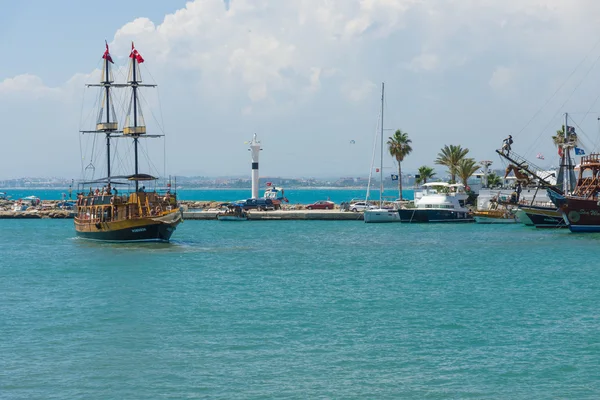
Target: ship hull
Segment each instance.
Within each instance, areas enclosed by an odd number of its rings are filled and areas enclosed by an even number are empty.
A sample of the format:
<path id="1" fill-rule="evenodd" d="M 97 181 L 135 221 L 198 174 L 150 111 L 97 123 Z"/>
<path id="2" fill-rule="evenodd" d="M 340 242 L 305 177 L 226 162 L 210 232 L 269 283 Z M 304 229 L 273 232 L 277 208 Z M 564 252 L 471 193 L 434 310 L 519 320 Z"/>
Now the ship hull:
<path id="1" fill-rule="evenodd" d="M 182 222 L 182 213 L 178 210 L 174 212 L 160 217 L 149 217 L 117 221 L 92 223 L 83 221 L 75 220 L 76 235 L 79 237 L 91 240 L 113 242 L 169 242 L 172 235 L 178 224 Z"/>
<path id="2" fill-rule="evenodd" d="M 521 210 L 526 213 L 527 216 L 531 221 L 536 228 L 568 228 L 563 218 L 562 214 L 559 209 L 548 207 L 541 207 L 525 206 L 521 206 Z"/>
<path id="3" fill-rule="evenodd" d="M 511 218 L 493 217 L 481 216 L 475 215 L 474 218 L 476 223 L 481 224 L 514 224 L 520 222 L 515 218 Z"/>
<path id="4" fill-rule="evenodd" d="M 451 210 L 420 209 L 419 209 L 399 209 L 400 221 L 403 223 L 471 223 L 475 221 L 467 212 L 459 212 Z"/>
<path id="5" fill-rule="evenodd" d="M 516 216 L 522 224 L 526 225 L 527 226 L 534 226 L 534 224 L 529 217 L 525 211 L 520 208 L 516 211 Z"/>
<path id="6" fill-rule="evenodd" d="M 592 200 L 572 198 L 567 198 L 565 204 L 561 205 L 561 210 L 564 219 L 567 223 L 571 232 L 600 232 L 600 207 L 596 200 Z"/>

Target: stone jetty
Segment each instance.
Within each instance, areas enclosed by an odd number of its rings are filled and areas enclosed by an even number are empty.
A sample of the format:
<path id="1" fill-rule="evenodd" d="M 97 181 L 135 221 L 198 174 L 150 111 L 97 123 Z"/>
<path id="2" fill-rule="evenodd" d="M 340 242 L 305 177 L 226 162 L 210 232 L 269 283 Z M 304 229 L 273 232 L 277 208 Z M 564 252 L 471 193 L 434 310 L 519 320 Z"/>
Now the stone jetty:
<path id="1" fill-rule="evenodd" d="M 285 210 L 263 211 L 251 210 L 247 211 L 248 220 L 350 220 L 354 221 L 359 220 L 363 220 L 363 212 L 355 212 L 336 210 L 308 210 L 302 209 L 300 210 Z M 216 209 L 200 210 L 189 210 L 183 212 L 184 220 L 217 220 L 216 216 L 221 211 Z"/>
<path id="2" fill-rule="evenodd" d="M 295 204 L 297 205 L 284 205 L 282 210 L 261 211 L 251 210 L 247 212 L 249 220 L 363 220 L 363 213 L 357 213 L 340 210 L 339 206 L 332 210 L 307 210 L 305 205 Z M 58 204 L 63 202 L 58 200 L 42 201 L 38 206 L 30 207 L 24 211 L 13 211 L 13 206 L 16 200 L 0 200 L 0 219 L 46 219 L 55 218 L 62 219 L 74 217 L 74 211 L 70 210 L 63 210 L 59 208 Z M 211 201 L 181 201 L 180 204 L 183 210 L 184 220 L 216 220 L 217 213 L 221 212 L 221 202 Z"/>

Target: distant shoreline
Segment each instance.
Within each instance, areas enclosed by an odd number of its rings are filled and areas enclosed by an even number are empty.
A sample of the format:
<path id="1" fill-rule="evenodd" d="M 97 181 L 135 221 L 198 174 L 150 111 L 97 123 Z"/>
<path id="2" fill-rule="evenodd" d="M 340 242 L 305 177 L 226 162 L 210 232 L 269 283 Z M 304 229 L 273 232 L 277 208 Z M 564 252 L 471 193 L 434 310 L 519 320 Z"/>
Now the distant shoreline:
<path id="1" fill-rule="evenodd" d="M 289 187 L 281 186 L 286 190 L 367 190 L 366 186 L 328 187 L 329 186 L 301 187 Z M 8 188 L 0 188 L 0 192 L 5 192 L 13 190 L 18 190 L 22 191 L 31 190 L 55 190 L 57 191 L 62 190 L 66 192 L 69 192 L 69 187 L 12 187 Z M 231 188 L 205 187 L 185 187 L 178 189 L 171 189 L 174 190 L 186 190 L 195 191 L 204 190 L 218 191 L 251 190 L 251 187 Z M 406 187 L 402 190 L 412 190 L 414 187 Z M 397 187 L 387 188 L 384 189 L 393 190 L 397 190 Z M 265 189 L 268 187 L 261 187 L 260 191 Z M 70 189 L 74 192 L 78 190 L 74 188 Z"/>

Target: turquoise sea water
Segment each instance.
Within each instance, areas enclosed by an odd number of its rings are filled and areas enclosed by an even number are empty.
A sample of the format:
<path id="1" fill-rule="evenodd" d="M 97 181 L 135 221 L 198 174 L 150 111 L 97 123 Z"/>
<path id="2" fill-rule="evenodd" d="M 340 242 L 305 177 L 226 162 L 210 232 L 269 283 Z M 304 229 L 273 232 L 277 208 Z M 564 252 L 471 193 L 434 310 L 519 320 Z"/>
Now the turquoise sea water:
<path id="1" fill-rule="evenodd" d="M 318 189 L 310 188 L 284 188 L 286 197 L 288 198 L 291 204 L 308 204 L 320 200 L 325 200 L 329 199 L 338 204 L 342 202 L 347 202 L 354 198 L 363 199 L 366 197 L 366 188 L 362 189 L 349 189 L 327 188 Z M 177 191 L 179 200 L 232 201 L 251 198 L 251 189 L 181 189 Z M 32 195 L 37 196 L 42 200 L 60 200 L 64 197 L 68 199 L 68 190 L 64 190 L 55 189 L 51 190 L 35 189 L 8 189 L 4 191 L 14 200 Z M 386 189 L 383 196 L 387 199 L 393 200 L 398 197 L 398 191 L 393 189 Z M 413 189 L 405 189 L 403 192 L 403 197 L 408 200 L 412 200 L 414 196 Z M 379 200 L 379 189 L 371 191 L 370 198 Z M 265 192 L 261 187 L 260 196 Z M 72 198 L 76 197 L 75 191 L 73 191 Z"/>
<path id="2" fill-rule="evenodd" d="M 355 221 L 272 221 L 231 223 L 215 221 L 187 221 L 175 231 L 173 244 L 104 244 L 75 239 L 71 220 L 0 220 L 0 399 L 157 399 L 161 398 L 272 399 L 338 398 L 343 399 L 439 399 L 454 398 L 511 399 L 553 398 L 594 399 L 600 398 L 600 266 L 597 260 L 600 235 L 576 235 L 564 230 L 537 230 L 523 226 L 367 224 Z"/>

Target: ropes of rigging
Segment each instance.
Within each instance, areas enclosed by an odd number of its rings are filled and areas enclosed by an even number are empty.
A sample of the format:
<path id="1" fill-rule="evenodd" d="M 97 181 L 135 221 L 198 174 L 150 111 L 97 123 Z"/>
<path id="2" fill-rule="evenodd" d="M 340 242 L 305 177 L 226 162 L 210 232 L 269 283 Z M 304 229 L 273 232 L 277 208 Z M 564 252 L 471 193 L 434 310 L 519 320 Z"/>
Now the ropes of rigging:
<path id="1" fill-rule="evenodd" d="M 530 148 L 526 153 L 528 155 L 530 154 L 534 147 L 538 143 L 540 139 L 543 134 L 548 128 L 553 119 L 557 117 L 561 112 L 566 104 L 571 98 L 573 95 L 579 88 L 583 82 L 587 77 L 596 65 L 600 58 L 600 54 L 599 54 L 581 79 L 574 88 L 569 95 L 561 105 L 556 111 L 552 117 L 550 121 L 538 135 Z M 600 43 L 599 39 L 594 47 L 594 48 Z M 584 60 L 588 58 L 589 52 L 584 59 Z M 577 66 L 581 65 L 581 63 Z"/>

